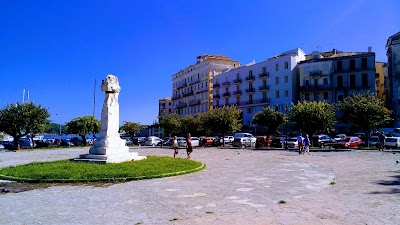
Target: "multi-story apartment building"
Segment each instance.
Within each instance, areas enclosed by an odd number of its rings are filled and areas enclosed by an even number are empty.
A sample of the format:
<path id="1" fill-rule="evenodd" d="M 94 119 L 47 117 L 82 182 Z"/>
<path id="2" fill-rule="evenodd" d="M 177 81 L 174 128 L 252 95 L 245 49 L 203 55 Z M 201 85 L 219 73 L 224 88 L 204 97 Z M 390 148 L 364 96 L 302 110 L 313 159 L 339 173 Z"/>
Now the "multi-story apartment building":
<path id="1" fill-rule="evenodd" d="M 158 116 L 159 120 L 165 115 L 175 113 L 174 107 L 172 102 L 171 97 L 165 97 L 167 98 L 163 98 L 159 99 L 159 111 Z"/>
<path id="2" fill-rule="evenodd" d="M 306 100 L 309 101 L 324 101 L 328 103 L 335 103 L 342 100 L 346 97 L 353 94 L 370 92 L 375 94 L 376 90 L 375 54 L 370 47 L 368 52 L 340 52 L 335 49 L 331 52 L 325 53 L 314 52 L 307 57 L 308 59 L 299 63 L 300 91 L 300 101 Z"/>
<path id="3" fill-rule="evenodd" d="M 226 69 L 224 72 L 214 77 L 213 84 L 213 107 L 220 107 L 234 105 L 243 111 L 243 125 L 250 125 L 253 115 L 257 112 L 262 111 L 262 107 L 270 106 L 279 111 L 284 111 L 287 104 L 290 108 L 292 102 L 296 103 L 298 99 L 298 74 L 296 68 L 298 62 L 305 59 L 305 53 L 300 49 L 294 49 L 270 58 L 265 61 L 258 63 L 253 62 L 237 68 Z"/>
<path id="4" fill-rule="evenodd" d="M 173 105 L 175 108 L 175 112 L 181 116 L 190 115 L 196 116 L 201 113 L 209 111 L 212 107 L 213 96 L 212 95 L 212 87 L 213 77 L 221 73 L 223 69 L 239 67 L 240 63 L 225 56 L 208 54 L 205 54 L 197 57 L 197 62 L 193 65 L 191 65 L 180 71 L 172 75 L 173 88 L 172 93 L 173 93 L 172 97 Z"/>
<path id="5" fill-rule="evenodd" d="M 396 127 L 400 127 L 400 119 L 399 121 L 400 113 L 400 109 L 399 111 L 400 105 L 400 84 L 399 86 L 400 80 L 400 31 L 388 38 L 386 46 L 387 51 L 388 63 L 388 87 L 389 87 L 387 95 L 387 107 L 393 111 L 394 125 Z"/>
<path id="6" fill-rule="evenodd" d="M 384 83 L 385 81 L 385 72 L 387 72 L 386 68 L 387 64 L 383 62 L 375 62 L 376 74 L 376 89 L 377 97 L 382 100 L 385 104 L 386 106 L 386 102 L 385 87 Z"/>

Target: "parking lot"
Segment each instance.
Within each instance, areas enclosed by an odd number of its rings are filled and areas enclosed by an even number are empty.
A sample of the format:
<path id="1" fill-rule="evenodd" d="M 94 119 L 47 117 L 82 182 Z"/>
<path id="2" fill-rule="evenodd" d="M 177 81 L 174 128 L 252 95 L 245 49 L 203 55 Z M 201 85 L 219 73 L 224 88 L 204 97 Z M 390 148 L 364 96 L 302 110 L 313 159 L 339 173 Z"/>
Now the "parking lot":
<path id="1" fill-rule="evenodd" d="M 202 161 L 207 165 L 204 170 L 191 174 L 180 176 L 107 185 L 87 184 L 39 186 L 35 189 L 17 193 L 0 194 L 0 203 L 3 207 L 0 219 L 2 224 L 178 224 L 397 224 L 400 219 L 400 165 L 395 161 L 400 161 L 400 152 L 361 151 L 357 150 L 341 152 L 313 152 L 309 155 L 299 155 L 296 151 L 206 148 L 196 148 L 191 156 L 192 160 Z M 0 167 L 37 161 L 54 160 L 64 158 L 72 158 L 88 150 L 81 149 L 67 149 L 63 150 L 6 152 L 0 153 Z M 142 155 L 172 156 L 172 150 L 168 148 L 133 148 Z M 185 158 L 185 152 L 180 150 L 178 157 Z"/>

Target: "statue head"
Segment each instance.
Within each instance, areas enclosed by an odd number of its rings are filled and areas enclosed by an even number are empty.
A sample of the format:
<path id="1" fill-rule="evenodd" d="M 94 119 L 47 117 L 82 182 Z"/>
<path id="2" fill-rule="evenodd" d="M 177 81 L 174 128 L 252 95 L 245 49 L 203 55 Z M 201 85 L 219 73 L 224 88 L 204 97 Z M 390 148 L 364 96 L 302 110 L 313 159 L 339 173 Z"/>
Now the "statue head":
<path id="1" fill-rule="evenodd" d="M 107 75 L 106 79 L 102 81 L 101 87 L 102 91 L 106 92 L 107 93 L 119 93 L 121 88 L 120 88 L 119 84 L 118 79 L 116 76 L 109 74 L 111 75 Z"/>

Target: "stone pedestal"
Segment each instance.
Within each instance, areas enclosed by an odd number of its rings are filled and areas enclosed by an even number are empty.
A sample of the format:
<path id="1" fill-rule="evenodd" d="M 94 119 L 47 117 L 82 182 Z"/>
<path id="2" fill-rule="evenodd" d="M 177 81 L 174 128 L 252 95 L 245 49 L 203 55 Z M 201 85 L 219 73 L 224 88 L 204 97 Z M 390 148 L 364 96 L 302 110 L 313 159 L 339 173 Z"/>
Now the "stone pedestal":
<path id="1" fill-rule="evenodd" d="M 112 75 L 108 75 L 105 81 L 102 82 L 101 88 L 105 93 L 105 99 L 102 110 L 101 121 L 100 140 L 95 141 L 93 147 L 89 150 L 89 154 L 80 155 L 79 159 L 75 160 L 99 162 L 115 163 L 145 159 L 147 156 L 139 156 L 137 152 L 129 152 L 129 147 L 125 145 L 125 141 L 119 137 L 119 109 L 118 96 L 120 91 L 120 87 L 118 82 L 118 78 Z"/>

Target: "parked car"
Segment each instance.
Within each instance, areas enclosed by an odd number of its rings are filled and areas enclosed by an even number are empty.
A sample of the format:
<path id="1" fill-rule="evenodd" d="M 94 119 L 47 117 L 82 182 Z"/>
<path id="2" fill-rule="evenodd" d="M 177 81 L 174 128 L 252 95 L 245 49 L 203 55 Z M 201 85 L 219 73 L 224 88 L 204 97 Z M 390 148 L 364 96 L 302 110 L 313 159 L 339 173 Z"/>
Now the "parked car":
<path id="1" fill-rule="evenodd" d="M 267 137 L 268 136 L 257 136 L 255 147 L 257 148 L 266 147 L 270 146 L 272 142 L 272 137 L 270 136 L 268 140 Z"/>
<path id="2" fill-rule="evenodd" d="M 400 146 L 400 137 L 387 137 L 385 140 L 385 147 L 390 149 L 391 148 L 399 148 Z"/>
<path id="3" fill-rule="evenodd" d="M 125 144 L 128 145 L 133 145 L 133 142 L 131 138 L 125 138 L 124 141 L 125 139 Z"/>
<path id="4" fill-rule="evenodd" d="M 0 145 L 0 149 L 3 150 L 5 149 L 5 146 L 1 144 Z"/>
<path id="5" fill-rule="evenodd" d="M 286 143 L 286 136 L 277 136 L 273 138 L 271 142 L 271 145 L 269 146 L 277 148 L 281 148 L 285 147 Z"/>
<path id="6" fill-rule="evenodd" d="M 1 141 L 0 144 L 2 144 L 4 147 L 4 149 L 13 150 L 14 148 L 14 142 L 12 141 Z"/>
<path id="7" fill-rule="evenodd" d="M 379 147 L 379 138 L 377 136 L 374 136 L 370 137 L 368 142 L 369 146 L 372 146 Z M 361 145 L 366 146 L 367 146 L 366 142 L 364 140 Z"/>
<path id="8" fill-rule="evenodd" d="M 234 139 L 232 143 L 233 147 L 240 147 L 242 148 L 255 146 L 255 145 L 257 138 L 255 137 L 250 133 L 237 133 L 234 135 Z"/>
<path id="9" fill-rule="evenodd" d="M 335 142 L 333 145 L 333 146 L 335 149 L 340 148 L 355 148 L 361 145 L 362 141 L 359 137 L 355 137 L 349 136 L 351 137 L 346 137 L 346 138 Z"/>
<path id="10" fill-rule="evenodd" d="M 151 137 L 148 137 L 145 143 L 146 146 L 155 146 L 159 144 L 159 143 L 163 140 L 158 137 L 154 136 L 149 136 Z"/>
<path id="11" fill-rule="evenodd" d="M 334 143 L 335 143 L 335 139 L 333 139 L 327 135 L 314 135 L 313 134 L 312 139 L 313 146 L 317 147 L 321 147 L 330 146 Z"/>
<path id="12" fill-rule="evenodd" d="M 215 138 L 213 137 L 204 137 L 203 139 L 202 137 L 200 144 L 199 142 L 200 146 L 206 147 L 210 147 L 213 146 L 213 142 Z"/>
<path id="13" fill-rule="evenodd" d="M 133 142 L 133 144 L 138 145 L 144 145 L 147 139 L 144 137 L 134 137 Z"/>
<path id="14" fill-rule="evenodd" d="M 186 147 L 186 139 L 183 137 L 177 137 L 178 148 L 179 147 Z"/>
<path id="15" fill-rule="evenodd" d="M 346 134 L 339 134 L 335 136 L 334 140 L 337 141 L 338 141 L 345 138 L 346 136 Z"/>
<path id="16" fill-rule="evenodd" d="M 290 148 L 298 148 L 298 142 L 297 137 L 290 137 L 289 139 L 288 137 L 286 144 L 287 142 L 287 147 Z"/>
<path id="17" fill-rule="evenodd" d="M 193 148 L 199 147 L 200 145 L 200 139 L 197 137 L 191 137 L 192 145 Z"/>
<path id="18" fill-rule="evenodd" d="M 70 146 L 68 147 L 74 146 L 74 143 L 69 140 L 71 139 L 64 139 L 58 142 L 60 146 Z"/>
<path id="19" fill-rule="evenodd" d="M 18 142 L 19 145 L 21 149 L 32 148 L 36 147 L 35 146 L 34 142 L 33 144 L 29 139 L 23 139 L 21 138 Z"/>
<path id="20" fill-rule="evenodd" d="M 73 137 L 68 141 L 72 142 L 74 146 L 78 146 L 82 145 L 83 141 L 80 137 Z"/>
<path id="21" fill-rule="evenodd" d="M 233 136 L 226 136 L 222 139 L 221 137 L 220 141 L 222 144 L 224 140 L 225 144 L 231 144 L 233 142 L 234 138 Z"/>

